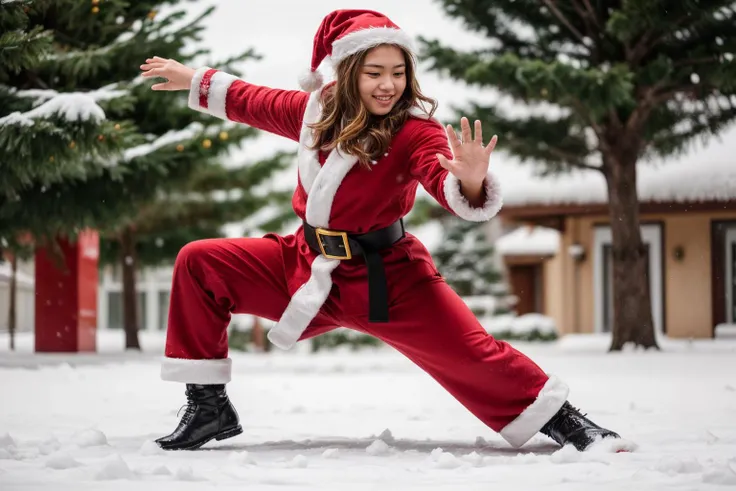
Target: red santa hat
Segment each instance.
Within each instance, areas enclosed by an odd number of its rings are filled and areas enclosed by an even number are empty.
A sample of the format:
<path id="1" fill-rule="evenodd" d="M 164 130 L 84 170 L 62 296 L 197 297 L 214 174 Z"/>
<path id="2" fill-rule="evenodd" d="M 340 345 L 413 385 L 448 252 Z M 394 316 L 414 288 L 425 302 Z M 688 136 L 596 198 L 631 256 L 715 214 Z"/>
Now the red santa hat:
<path id="1" fill-rule="evenodd" d="M 351 10 L 335 10 L 324 18 L 315 36 L 314 41 L 311 67 L 299 80 L 299 84 L 305 91 L 312 92 L 322 87 L 324 82 L 318 68 L 325 58 L 329 58 L 334 66 L 349 56 L 382 44 L 393 44 L 401 46 L 413 52 L 413 44 L 411 38 L 387 17 L 380 13 L 369 10 Z"/>

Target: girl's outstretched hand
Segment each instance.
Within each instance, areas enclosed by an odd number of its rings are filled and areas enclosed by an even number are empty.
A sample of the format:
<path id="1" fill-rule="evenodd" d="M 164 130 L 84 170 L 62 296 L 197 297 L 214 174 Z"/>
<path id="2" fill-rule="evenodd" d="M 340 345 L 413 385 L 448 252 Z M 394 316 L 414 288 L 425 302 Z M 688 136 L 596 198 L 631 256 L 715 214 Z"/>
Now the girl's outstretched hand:
<path id="1" fill-rule="evenodd" d="M 461 122 L 462 141 L 460 140 L 450 124 L 446 128 L 450 145 L 454 155 L 454 160 L 449 160 L 439 153 L 437 156 L 441 166 L 448 170 L 463 183 L 478 189 L 482 184 L 488 171 L 490 158 L 497 142 L 497 135 L 493 136 L 488 144 L 484 146 L 481 125 L 480 121 L 475 121 L 475 134 L 473 138 L 468 118 L 462 117 Z"/>
<path id="2" fill-rule="evenodd" d="M 145 63 L 140 66 L 143 77 L 160 77 L 166 79 L 166 82 L 155 84 L 152 86 L 152 90 L 164 90 L 168 91 L 185 90 L 189 90 L 195 70 L 180 63 L 173 60 L 155 56 L 147 59 Z"/>

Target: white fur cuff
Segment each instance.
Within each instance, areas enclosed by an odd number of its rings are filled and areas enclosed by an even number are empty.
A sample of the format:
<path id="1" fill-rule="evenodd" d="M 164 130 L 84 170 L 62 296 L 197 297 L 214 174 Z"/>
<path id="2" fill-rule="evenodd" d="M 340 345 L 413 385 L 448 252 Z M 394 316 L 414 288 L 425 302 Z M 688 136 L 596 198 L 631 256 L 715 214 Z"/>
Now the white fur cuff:
<path id="1" fill-rule="evenodd" d="M 227 120 L 226 105 L 227 92 L 229 88 L 238 78 L 230 74 L 220 71 L 216 71 L 211 77 L 208 84 L 203 83 L 204 76 L 212 68 L 208 67 L 202 67 L 195 71 L 190 87 L 188 98 L 188 106 L 192 109 L 226 120 Z M 201 104 L 203 97 L 206 101 L 206 106 Z"/>
<path id="2" fill-rule="evenodd" d="M 555 376 L 550 377 L 538 394 L 536 400 L 511 422 L 501 430 L 500 434 L 513 448 L 519 448 L 535 435 L 559 410 L 568 398 L 569 388 L 565 383 Z"/>
<path id="3" fill-rule="evenodd" d="M 500 210 L 503 204 L 501 195 L 500 184 L 493 174 L 489 171 L 484 181 L 486 200 L 482 207 L 478 208 L 473 207 L 461 193 L 460 182 L 453 174 L 449 173 L 444 182 L 444 194 L 449 206 L 457 215 L 465 220 L 479 222 L 486 221 L 494 217 Z"/>
<path id="4" fill-rule="evenodd" d="M 230 382 L 232 370 L 232 361 L 230 358 L 220 359 L 182 359 L 165 357 L 162 363 L 161 370 L 161 380 L 193 384 L 225 384 Z"/>

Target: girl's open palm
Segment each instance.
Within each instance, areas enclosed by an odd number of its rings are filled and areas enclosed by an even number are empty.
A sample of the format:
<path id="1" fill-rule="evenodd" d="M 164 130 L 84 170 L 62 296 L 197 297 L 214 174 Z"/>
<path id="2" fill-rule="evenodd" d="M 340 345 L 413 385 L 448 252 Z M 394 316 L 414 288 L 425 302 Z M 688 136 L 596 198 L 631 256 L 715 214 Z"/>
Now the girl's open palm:
<path id="1" fill-rule="evenodd" d="M 462 117 L 461 122 L 462 142 L 451 125 L 447 125 L 447 132 L 454 159 L 450 161 L 441 154 L 437 155 L 441 166 L 453 174 L 460 182 L 480 185 L 484 180 L 488 172 L 490 156 L 497 143 L 497 135 L 493 136 L 487 146 L 483 146 L 481 121 L 475 120 L 475 135 L 472 137 L 468 118 Z"/>
<path id="2" fill-rule="evenodd" d="M 168 91 L 185 90 L 189 90 L 195 70 L 180 63 L 174 60 L 155 56 L 152 58 L 148 58 L 145 63 L 140 66 L 143 77 L 160 77 L 166 79 L 166 82 L 155 84 L 152 86 L 152 90 L 164 90 Z"/>

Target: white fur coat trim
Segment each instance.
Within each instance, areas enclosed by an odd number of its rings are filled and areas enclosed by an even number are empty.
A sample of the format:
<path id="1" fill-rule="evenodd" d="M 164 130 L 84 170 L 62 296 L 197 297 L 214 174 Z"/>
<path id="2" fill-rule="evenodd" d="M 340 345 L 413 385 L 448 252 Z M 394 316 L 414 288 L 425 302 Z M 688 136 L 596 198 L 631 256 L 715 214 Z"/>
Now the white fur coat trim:
<path id="1" fill-rule="evenodd" d="M 318 121 L 320 116 L 320 102 L 321 90 L 311 94 L 305 110 L 298 154 L 298 161 L 300 180 L 307 195 L 306 212 L 306 220 L 311 226 L 329 228 L 329 219 L 335 195 L 342 181 L 358 160 L 357 157 L 344 154 L 339 148 L 331 152 L 324 165 L 320 166 L 317 151 L 309 148 L 313 143 L 312 132 L 307 125 Z M 315 317 L 326 300 L 332 288 L 331 272 L 339 265 L 339 260 L 317 256 L 312 264 L 310 279 L 295 292 L 277 324 L 268 333 L 269 340 L 279 348 L 289 349 L 296 343 L 301 335 Z"/>
<path id="2" fill-rule="evenodd" d="M 321 169 L 321 166 L 318 160 L 318 151 L 310 149 L 313 143 L 313 131 L 307 126 L 319 120 L 321 113 L 321 90 L 311 93 L 305 110 L 299 143 L 298 158 L 299 179 L 307 195 L 311 190 L 312 186 Z"/>

